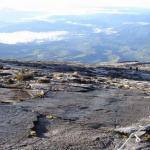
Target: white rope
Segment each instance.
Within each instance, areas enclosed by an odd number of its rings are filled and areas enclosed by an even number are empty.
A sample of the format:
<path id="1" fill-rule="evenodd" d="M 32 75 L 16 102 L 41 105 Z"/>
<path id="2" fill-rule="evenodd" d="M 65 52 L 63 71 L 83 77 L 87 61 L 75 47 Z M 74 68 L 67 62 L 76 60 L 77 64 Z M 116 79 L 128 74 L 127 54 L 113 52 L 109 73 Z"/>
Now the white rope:
<path id="1" fill-rule="evenodd" d="M 131 133 L 129 137 L 122 145 L 119 149 L 116 150 L 122 150 L 132 137 L 133 137 L 137 138 L 135 140 L 138 144 L 141 140 L 137 135 L 137 133 L 141 131 L 142 129 L 143 131 L 143 127 L 141 128 L 137 131 L 133 133 Z"/>
<path id="2" fill-rule="evenodd" d="M 129 138 L 122 144 L 120 148 L 116 149 L 118 150 L 122 150 L 125 146 L 130 140 L 132 137 L 135 137 L 135 142 L 137 143 L 141 142 L 141 140 L 138 136 L 137 133 L 139 133 L 139 132 L 144 130 L 145 128 L 145 126 L 138 126 L 140 127 L 139 130 L 135 131 L 135 132 L 130 134 Z M 149 115 L 149 117 L 150 117 L 150 116 Z"/>

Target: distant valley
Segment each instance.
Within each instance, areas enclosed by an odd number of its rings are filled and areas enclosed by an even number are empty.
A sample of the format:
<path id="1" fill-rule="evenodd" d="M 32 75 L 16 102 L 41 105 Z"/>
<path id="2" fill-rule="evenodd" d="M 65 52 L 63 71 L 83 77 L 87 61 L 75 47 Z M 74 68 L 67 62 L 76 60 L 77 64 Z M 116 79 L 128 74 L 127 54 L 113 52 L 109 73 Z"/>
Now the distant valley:
<path id="1" fill-rule="evenodd" d="M 7 59 L 37 60 L 72 61 L 86 63 L 112 62 L 129 61 L 138 61 L 145 62 L 150 61 L 150 43 L 149 39 L 150 35 L 150 10 L 145 9 L 115 8 L 108 8 L 93 14 L 87 15 L 76 15 L 58 16 L 54 16 L 29 12 L 28 13 L 22 12 L 17 12 L 13 10 L 6 10 L 1 12 L 0 19 L 0 58 Z M 17 15 L 20 13 L 22 15 Z"/>

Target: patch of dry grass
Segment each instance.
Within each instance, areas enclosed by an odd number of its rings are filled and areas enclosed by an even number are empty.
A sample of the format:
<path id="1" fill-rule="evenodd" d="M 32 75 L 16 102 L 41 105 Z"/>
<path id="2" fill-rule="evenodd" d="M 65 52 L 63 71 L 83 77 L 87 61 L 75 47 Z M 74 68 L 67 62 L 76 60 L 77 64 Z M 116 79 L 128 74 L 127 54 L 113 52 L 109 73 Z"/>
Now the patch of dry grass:
<path id="1" fill-rule="evenodd" d="M 32 79 L 34 77 L 34 73 L 31 71 L 26 71 L 28 72 L 23 71 L 21 72 L 19 72 L 15 77 L 16 80 L 19 81 L 23 81 Z"/>

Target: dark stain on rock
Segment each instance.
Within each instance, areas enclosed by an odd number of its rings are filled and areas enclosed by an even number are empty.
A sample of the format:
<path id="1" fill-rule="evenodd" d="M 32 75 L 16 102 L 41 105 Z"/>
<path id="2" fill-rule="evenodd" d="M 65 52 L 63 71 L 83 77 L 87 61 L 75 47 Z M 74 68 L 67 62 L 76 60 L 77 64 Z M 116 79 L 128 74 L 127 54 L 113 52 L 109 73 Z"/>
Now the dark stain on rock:
<path id="1" fill-rule="evenodd" d="M 42 138 L 46 137 L 44 135 L 48 130 L 47 131 L 47 126 L 49 123 L 49 121 L 47 120 L 45 115 L 41 114 L 37 116 L 37 120 L 33 122 L 34 126 L 31 130 L 31 131 L 35 131 L 35 136 Z M 32 135 L 28 136 L 31 137 L 32 137 Z"/>

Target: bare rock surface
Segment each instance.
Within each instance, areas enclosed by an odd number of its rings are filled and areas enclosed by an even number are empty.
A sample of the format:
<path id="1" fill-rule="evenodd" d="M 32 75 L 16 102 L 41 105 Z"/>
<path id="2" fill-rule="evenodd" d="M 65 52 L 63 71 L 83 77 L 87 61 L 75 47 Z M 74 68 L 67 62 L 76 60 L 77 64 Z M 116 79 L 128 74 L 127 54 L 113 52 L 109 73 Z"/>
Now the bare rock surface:
<path id="1" fill-rule="evenodd" d="M 118 149 L 128 139 L 130 135 L 138 130 L 140 125 L 146 127 L 137 135 L 141 138 L 141 142 L 137 143 L 135 141 L 135 136 L 122 148 L 128 150 L 136 149 L 147 150 L 150 146 L 150 133 L 149 129 L 150 119 L 150 67 L 150 63 L 137 63 L 103 64 L 87 65 L 72 63 L 42 62 L 25 62 L 0 60 L 0 89 L 0 149 L 19 150 L 42 150 L 95 150 L 103 149 L 108 150 Z"/>
<path id="2" fill-rule="evenodd" d="M 22 108 L 14 106 L 8 105 L 1 105 L 0 108 L 0 147 L 1 149 L 5 149 L 9 148 L 14 145 L 21 141 L 22 141 L 28 137 L 30 133 L 31 128 L 34 126 L 33 121 L 35 121 L 37 116 L 32 113 L 27 111 Z"/>

